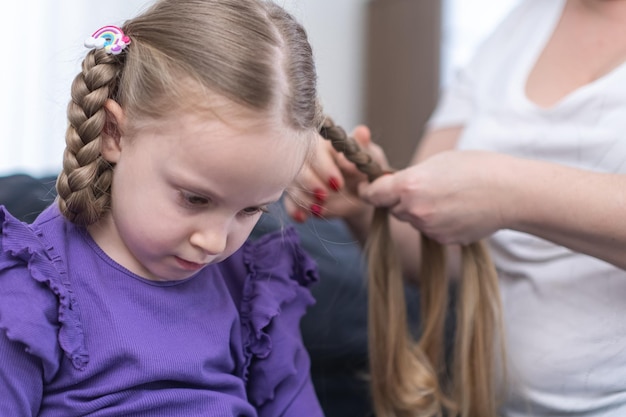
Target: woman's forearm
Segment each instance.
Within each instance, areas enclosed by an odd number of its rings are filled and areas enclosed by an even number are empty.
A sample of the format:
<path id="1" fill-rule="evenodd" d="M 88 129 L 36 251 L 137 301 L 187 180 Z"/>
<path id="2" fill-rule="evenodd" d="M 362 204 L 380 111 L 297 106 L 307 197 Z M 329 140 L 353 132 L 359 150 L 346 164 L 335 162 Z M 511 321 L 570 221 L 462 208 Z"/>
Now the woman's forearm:
<path id="1" fill-rule="evenodd" d="M 569 248 L 575 251 L 587 254 L 611 263 L 626 270 L 626 176 L 586 171 L 554 164 L 536 161 L 517 160 L 507 174 L 512 191 L 508 207 L 511 229 L 529 233 Z"/>

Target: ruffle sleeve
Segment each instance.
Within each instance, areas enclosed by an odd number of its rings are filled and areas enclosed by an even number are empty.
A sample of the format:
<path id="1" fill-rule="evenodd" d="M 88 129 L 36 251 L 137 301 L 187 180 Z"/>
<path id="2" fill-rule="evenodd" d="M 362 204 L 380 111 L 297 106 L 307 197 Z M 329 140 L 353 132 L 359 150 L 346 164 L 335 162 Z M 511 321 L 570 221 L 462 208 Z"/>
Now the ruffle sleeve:
<path id="1" fill-rule="evenodd" d="M 307 307 L 315 303 L 308 287 L 318 280 L 316 264 L 301 248 L 296 231 L 292 227 L 266 235 L 244 247 L 243 257 L 248 273 L 244 285 L 241 306 L 241 320 L 243 328 L 243 345 L 245 358 L 244 373 L 250 402 L 256 406 L 260 416 L 282 416 L 299 401 L 312 402 L 306 406 L 312 411 L 298 414 L 304 416 L 321 415 L 310 381 L 310 360 L 302 341 L 299 325 Z"/>
<path id="2" fill-rule="evenodd" d="M 51 377 L 58 369 L 61 349 L 70 360 L 75 368 L 82 369 L 88 363 L 88 357 L 84 343 L 83 333 L 63 261 L 52 245 L 48 244 L 37 224 L 29 225 L 16 219 L 0 205 L 0 331 L 4 332 L 9 340 L 22 343 L 27 352 L 42 359 L 44 367 L 44 378 Z"/>

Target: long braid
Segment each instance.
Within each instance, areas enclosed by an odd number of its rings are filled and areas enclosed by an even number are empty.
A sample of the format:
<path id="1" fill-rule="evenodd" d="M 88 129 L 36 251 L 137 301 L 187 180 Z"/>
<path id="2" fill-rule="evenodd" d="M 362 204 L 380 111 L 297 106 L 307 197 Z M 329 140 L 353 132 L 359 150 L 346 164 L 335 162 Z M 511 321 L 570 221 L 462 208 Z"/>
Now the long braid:
<path id="1" fill-rule="evenodd" d="M 333 120 L 328 117 L 326 117 L 320 129 L 320 135 L 332 143 L 334 149 L 344 154 L 348 160 L 355 164 L 359 170 L 367 175 L 370 182 L 383 175 L 386 172 L 372 159 L 370 155 L 362 151 L 356 141 L 350 139 L 343 128 L 334 124 Z"/>
<path id="2" fill-rule="evenodd" d="M 110 192 L 112 173 L 110 164 L 101 157 L 101 136 L 105 128 L 107 117 L 104 105 L 106 100 L 114 96 L 121 69 L 121 60 L 123 55 L 117 56 L 108 54 L 103 50 L 96 50 L 88 53 L 82 64 L 82 70 L 74 79 L 71 89 L 71 99 L 67 111 L 69 124 L 66 133 L 66 146 L 63 159 L 63 168 L 57 180 L 58 201 L 61 212 L 72 222 L 82 225 L 94 224 L 110 206 Z"/>
<path id="3" fill-rule="evenodd" d="M 369 305 L 368 322 L 371 382 L 375 410 L 378 417 L 415 416 L 426 417 L 443 415 L 467 417 L 496 417 L 496 391 L 493 383 L 496 352 L 496 333 L 500 328 L 500 300 L 497 275 L 483 244 L 478 242 L 462 248 L 463 274 L 457 312 L 457 328 L 454 353 L 452 383 L 448 383 L 441 355 L 444 350 L 444 327 L 448 290 L 445 253 L 443 246 L 422 234 L 420 284 L 422 299 L 423 329 L 418 343 L 412 342 L 407 328 L 402 271 L 391 237 L 387 209 L 376 207 L 366 248 L 369 270 Z M 350 136 L 327 117 L 319 133 L 331 142 L 334 148 L 342 153 L 373 181 L 385 172 Z"/>

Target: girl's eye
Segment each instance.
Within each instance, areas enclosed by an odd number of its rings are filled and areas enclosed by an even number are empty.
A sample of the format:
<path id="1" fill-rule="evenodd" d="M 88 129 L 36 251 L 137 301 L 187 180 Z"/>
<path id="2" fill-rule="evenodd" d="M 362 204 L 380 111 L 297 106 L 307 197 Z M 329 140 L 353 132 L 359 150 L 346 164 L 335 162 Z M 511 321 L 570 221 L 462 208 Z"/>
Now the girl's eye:
<path id="1" fill-rule="evenodd" d="M 191 206 L 193 207 L 204 206 L 210 203 L 210 201 L 208 198 L 193 194 L 182 192 L 181 194 L 182 200 L 185 205 Z"/>
<path id="2" fill-rule="evenodd" d="M 263 206 L 259 207 L 253 207 L 245 208 L 241 213 L 246 216 L 251 216 L 255 215 L 259 213 L 265 213 L 269 212 L 267 206 Z"/>

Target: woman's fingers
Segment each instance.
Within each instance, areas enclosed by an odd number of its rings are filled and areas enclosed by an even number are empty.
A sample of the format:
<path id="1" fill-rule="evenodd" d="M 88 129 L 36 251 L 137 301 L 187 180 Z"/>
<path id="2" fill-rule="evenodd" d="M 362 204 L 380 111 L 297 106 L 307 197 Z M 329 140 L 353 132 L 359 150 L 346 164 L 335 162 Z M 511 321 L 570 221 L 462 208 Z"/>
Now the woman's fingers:
<path id="1" fill-rule="evenodd" d="M 310 216 L 321 216 L 325 202 L 331 193 L 341 189 L 345 182 L 341 171 L 336 162 L 336 153 L 332 148 L 331 144 L 319 135 L 315 147 L 315 151 L 310 160 L 306 162 L 295 181 L 288 189 L 284 204 L 287 212 L 293 219 L 299 222 L 303 222 Z"/>
<path id="2" fill-rule="evenodd" d="M 360 183 L 358 192 L 361 198 L 367 202 L 377 207 L 392 207 L 400 202 L 400 196 L 396 189 L 397 174 L 392 173 L 387 175 L 382 176 L 371 183 Z"/>
<path id="3" fill-rule="evenodd" d="M 326 215 L 336 217 L 348 217 L 363 210 L 366 203 L 359 199 L 357 189 L 360 183 L 367 181 L 367 176 L 363 173 L 341 153 L 334 150 L 331 143 L 320 136 L 316 144 L 315 155 L 307 162 L 296 180 L 288 190 L 285 206 L 288 214 L 296 221 L 304 221 L 311 216 L 322 217 Z M 368 153 L 385 171 L 388 166 L 384 153 L 380 147 L 371 141 L 371 134 L 367 126 L 357 126 L 352 133 L 352 137 L 359 145 L 363 151 Z"/>
<path id="4" fill-rule="evenodd" d="M 302 222 L 312 215 L 317 216 L 321 214 L 321 208 L 328 196 L 329 192 L 323 181 L 309 165 L 305 165 L 299 174 L 294 184 L 287 189 L 285 201 L 285 208 L 289 216 L 293 218 L 295 221 Z"/>

